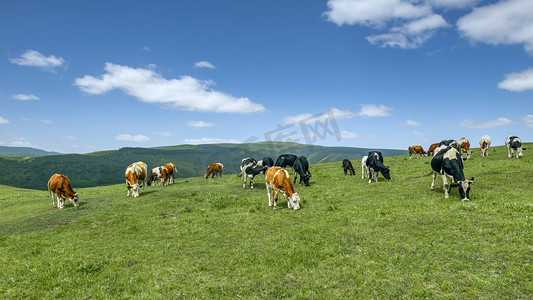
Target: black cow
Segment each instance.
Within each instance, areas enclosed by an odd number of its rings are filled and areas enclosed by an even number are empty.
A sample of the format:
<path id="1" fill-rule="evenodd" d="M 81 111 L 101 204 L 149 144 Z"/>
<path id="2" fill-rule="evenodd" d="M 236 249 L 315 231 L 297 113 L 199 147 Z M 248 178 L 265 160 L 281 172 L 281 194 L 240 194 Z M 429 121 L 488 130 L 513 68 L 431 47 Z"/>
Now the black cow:
<path id="1" fill-rule="evenodd" d="M 263 173 L 269 168 L 258 165 L 257 161 L 250 157 L 246 157 L 248 158 L 243 159 L 240 167 L 241 171 L 240 175 L 244 176 L 243 189 L 244 189 L 246 185 L 247 178 L 250 178 L 250 187 L 253 188 L 253 178 L 257 175 L 261 173 L 265 174 Z"/>
<path id="2" fill-rule="evenodd" d="M 344 170 L 344 174 L 347 175 L 349 169 L 350 172 L 350 175 L 355 175 L 355 171 L 350 160 L 346 159 L 344 159 L 342 163 L 342 166 Z"/>
<path id="3" fill-rule="evenodd" d="M 295 161 L 293 166 L 295 173 L 294 182 L 292 183 L 296 183 L 296 180 L 298 176 L 299 173 L 300 177 L 300 184 L 302 184 L 302 180 L 306 186 L 309 186 L 309 178 L 311 177 L 311 173 L 309 171 L 309 164 L 305 156 L 299 156 Z"/>
<path id="4" fill-rule="evenodd" d="M 513 151 L 516 151 L 516 158 L 522 157 L 523 155 L 522 151 L 527 149 L 521 147 L 521 141 L 519 137 L 515 136 L 508 136 L 506 139 L 505 143 L 508 149 L 509 158 L 512 158 L 513 154 Z"/>
<path id="5" fill-rule="evenodd" d="M 268 157 L 264 157 L 261 164 L 262 166 L 270 168 L 270 167 L 274 166 L 274 162 L 272 158 Z"/>
<path id="6" fill-rule="evenodd" d="M 383 157 L 381 152 L 377 151 L 372 151 L 368 153 L 368 157 L 366 161 L 366 166 L 368 167 L 369 173 L 369 182 L 370 184 L 373 178 L 377 183 L 378 181 L 378 177 L 379 171 L 387 180 L 391 179 L 390 175 L 390 171 L 389 167 L 385 166 L 383 163 Z"/>
<path id="7" fill-rule="evenodd" d="M 285 168 L 288 167 L 293 167 L 295 160 L 296 162 L 297 156 L 296 154 L 281 154 L 277 159 L 274 166 Z"/>
<path id="8" fill-rule="evenodd" d="M 463 158 L 458 150 L 451 146 L 448 146 L 435 154 L 431 161 L 431 165 L 433 172 L 433 181 L 431 186 L 431 190 L 434 190 L 435 186 L 435 179 L 438 173 L 442 175 L 443 187 L 445 198 L 449 198 L 449 192 L 452 187 L 458 187 L 459 193 L 461 197 L 462 201 L 470 201 L 469 196 L 470 184 L 474 182 L 473 176 L 470 180 L 465 180 L 463 169 Z M 452 183 L 448 184 L 447 178 Z"/>

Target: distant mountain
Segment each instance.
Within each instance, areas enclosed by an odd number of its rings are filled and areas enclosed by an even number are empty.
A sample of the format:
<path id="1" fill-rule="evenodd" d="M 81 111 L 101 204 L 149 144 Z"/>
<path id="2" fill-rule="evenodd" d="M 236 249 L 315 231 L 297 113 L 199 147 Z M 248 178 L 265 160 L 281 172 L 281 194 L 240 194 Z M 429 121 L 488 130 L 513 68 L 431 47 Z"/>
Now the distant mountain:
<path id="1" fill-rule="evenodd" d="M 149 171 L 153 168 L 169 162 L 175 163 L 179 172 L 179 177 L 195 177 L 204 175 L 208 165 L 217 162 L 223 163 L 227 174 L 238 174 L 242 159 L 249 156 L 259 160 L 266 156 L 276 159 L 280 154 L 289 153 L 295 153 L 300 156 L 306 156 L 311 164 L 324 162 L 341 161 L 346 158 L 354 160 L 362 157 L 372 150 L 380 150 L 384 156 L 408 154 L 406 150 L 374 149 L 343 147 L 330 147 L 279 142 L 262 142 L 246 144 L 221 144 L 185 145 L 151 148 L 128 148 L 84 154 L 71 154 L 40 156 L 22 160 L 0 158 L 0 184 L 35 189 L 46 189 L 46 184 L 51 175 L 58 173 L 68 176 L 74 187 L 85 187 L 115 184 L 124 182 L 124 172 L 128 165 L 137 161 L 143 161 L 148 165 Z"/>
<path id="2" fill-rule="evenodd" d="M 5 157 L 9 157 L 28 156 L 32 157 L 37 156 L 42 156 L 59 155 L 62 153 L 46 151 L 39 149 L 28 147 L 16 147 L 0 146 L 0 157 L 4 156 Z"/>

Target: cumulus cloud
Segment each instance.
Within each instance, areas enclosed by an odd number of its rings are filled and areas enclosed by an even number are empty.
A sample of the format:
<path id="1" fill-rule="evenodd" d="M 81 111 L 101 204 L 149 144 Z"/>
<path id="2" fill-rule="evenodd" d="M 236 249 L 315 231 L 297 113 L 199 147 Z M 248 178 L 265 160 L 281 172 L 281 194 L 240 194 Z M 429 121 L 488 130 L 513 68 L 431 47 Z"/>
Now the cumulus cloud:
<path id="1" fill-rule="evenodd" d="M 525 122 L 528 127 L 532 127 L 533 129 L 533 115 L 528 115 L 524 117 L 522 117 L 522 118 L 524 122 Z"/>
<path id="2" fill-rule="evenodd" d="M 316 115 L 313 115 L 309 113 L 306 113 L 294 116 L 289 116 L 284 118 L 283 123 L 286 124 L 292 124 L 300 122 L 300 121 L 312 118 L 317 121 L 324 122 L 333 116 L 337 120 L 347 119 L 352 118 L 356 115 L 349 111 L 343 111 L 336 108 L 333 108 L 329 110 Z"/>
<path id="3" fill-rule="evenodd" d="M 468 38 L 475 42 L 480 42 L 495 45 L 503 45 L 524 44 L 525 50 L 531 55 L 533 55 L 533 1 L 529 0 L 508 0 L 485 6 L 474 9 L 471 13 L 461 18 L 457 21 L 457 25 L 460 31 Z"/>
<path id="4" fill-rule="evenodd" d="M 201 62 L 196 62 L 194 65 L 194 67 L 199 68 L 206 68 L 215 69 L 215 66 L 209 62 L 207 61 L 199 61 Z"/>
<path id="5" fill-rule="evenodd" d="M 261 112 L 266 109 L 260 104 L 254 103 L 247 98 L 237 98 L 229 94 L 211 89 L 212 81 L 204 81 L 188 76 L 182 76 L 178 79 L 166 79 L 151 69 L 133 68 L 109 63 L 105 63 L 105 73 L 99 79 L 89 75 L 76 79 L 74 84 L 86 93 L 96 95 L 103 94 L 114 89 L 119 89 L 143 102 L 164 104 L 176 109 L 194 111 L 225 113 L 241 113 L 245 114 Z"/>
<path id="6" fill-rule="evenodd" d="M 187 126 L 189 126 L 197 129 L 201 128 L 210 127 L 214 125 L 215 124 L 203 121 L 189 121 L 188 123 L 187 121 Z"/>
<path id="7" fill-rule="evenodd" d="M 21 57 L 9 59 L 10 62 L 21 66 L 30 66 L 39 67 L 45 69 L 52 69 L 61 66 L 66 62 L 63 58 L 54 56 L 55 55 L 46 56 L 37 51 L 33 50 L 28 50 L 20 56 Z"/>
<path id="8" fill-rule="evenodd" d="M 35 100 L 39 100 L 39 97 L 36 96 L 32 94 L 26 95 L 28 94 L 13 94 L 12 97 L 12 99 L 23 101 Z"/>
<path id="9" fill-rule="evenodd" d="M 201 137 L 203 138 L 197 139 L 184 139 L 184 144 L 192 144 L 196 145 L 199 144 L 206 144 L 225 143 L 240 143 L 240 141 L 233 139 L 212 138 Z"/>
<path id="10" fill-rule="evenodd" d="M 340 137 L 343 139 L 356 139 L 361 137 L 361 135 L 343 130 L 341 130 L 340 133 Z"/>
<path id="11" fill-rule="evenodd" d="M 362 109 L 361 110 L 361 111 L 357 113 L 358 116 L 367 117 L 383 117 L 392 115 L 389 111 L 395 110 L 391 107 L 389 107 L 382 105 L 377 106 L 373 104 L 361 104 Z"/>
<path id="12" fill-rule="evenodd" d="M 498 83 L 499 88 L 515 92 L 519 92 L 527 90 L 533 90 L 533 68 L 521 72 L 517 72 L 505 75 L 506 79 Z"/>
<path id="13" fill-rule="evenodd" d="M 500 117 L 495 120 L 491 120 L 481 123 L 477 123 L 473 120 L 465 120 L 458 126 L 472 129 L 480 129 L 491 128 L 500 127 L 512 124 L 513 122 L 509 119 L 502 117 Z"/>
<path id="14" fill-rule="evenodd" d="M 441 15 L 433 13 L 433 9 L 431 4 L 438 6 L 450 8 L 459 7 L 454 4 L 459 1 L 446 0 L 434 1 L 377 0 L 328 0 L 328 6 L 330 10 L 324 13 L 328 20 L 335 23 L 340 26 L 345 25 L 357 25 L 370 27 L 374 29 L 384 31 L 384 33 L 367 36 L 367 40 L 372 44 L 379 45 L 382 47 L 399 47 L 405 49 L 411 49 L 420 47 L 421 45 L 434 35 L 435 31 L 440 28 L 447 27 L 447 23 Z"/>
<path id="15" fill-rule="evenodd" d="M 134 135 L 124 134 L 120 134 L 115 137 L 116 140 L 127 141 L 140 142 L 140 143 L 149 141 L 150 139 L 151 138 L 141 135 Z"/>
<path id="16" fill-rule="evenodd" d="M 153 132 L 154 135 L 163 136 L 169 137 L 174 135 L 173 134 L 173 133 L 166 131 L 160 131 L 158 132 Z"/>
<path id="17" fill-rule="evenodd" d="M 8 120 L 0 116 L 0 124 L 7 124 L 10 122 Z"/>
<path id="18" fill-rule="evenodd" d="M 19 138 L 15 138 L 15 140 L 10 143 L 11 146 L 18 147 L 34 147 L 31 143 L 27 142 L 24 137 L 17 137 Z"/>
<path id="19" fill-rule="evenodd" d="M 405 124 L 409 126 L 422 126 L 422 124 L 416 121 L 408 119 Z"/>

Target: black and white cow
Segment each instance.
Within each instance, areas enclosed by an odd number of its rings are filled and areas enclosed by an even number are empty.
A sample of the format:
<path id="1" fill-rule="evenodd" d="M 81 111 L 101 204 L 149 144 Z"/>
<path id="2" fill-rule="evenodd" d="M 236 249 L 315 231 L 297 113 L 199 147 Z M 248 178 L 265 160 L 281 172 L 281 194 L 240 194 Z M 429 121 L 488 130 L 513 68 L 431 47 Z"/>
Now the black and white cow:
<path id="1" fill-rule="evenodd" d="M 269 168 L 273 166 L 274 166 L 274 162 L 272 158 L 268 157 L 264 157 L 262 160 L 260 165 L 264 167 L 268 167 Z"/>
<path id="2" fill-rule="evenodd" d="M 245 188 L 247 179 L 248 177 L 250 180 L 250 188 L 253 188 L 253 180 L 255 176 L 261 173 L 265 174 L 263 173 L 269 168 L 258 165 L 257 161 L 254 158 L 248 157 L 244 159 L 243 158 L 241 165 L 240 170 L 241 168 L 241 174 L 238 175 L 242 175 L 244 180 L 243 185 L 243 189 Z"/>
<path id="3" fill-rule="evenodd" d="M 296 154 L 281 154 L 277 159 L 274 165 L 275 166 L 283 168 L 292 167 L 293 167 L 295 160 L 296 162 L 297 156 Z"/>
<path id="4" fill-rule="evenodd" d="M 516 158 L 522 157 L 523 155 L 522 151 L 527 149 L 526 148 L 522 148 L 522 146 L 520 138 L 516 136 L 508 136 L 506 139 L 505 143 L 508 149 L 508 154 L 511 159 L 513 155 L 513 151 L 516 151 Z"/>
<path id="5" fill-rule="evenodd" d="M 372 151 L 368 153 L 368 157 L 366 163 L 367 168 L 368 166 L 369 174 L 369 182 L 370 184 L 373 178 L 377 183 L 378 181 L 378 177 L 379 171 L 387 180 L 391 179 L 390 175 L 390 171 L 389 167 L 388 167 L 383 164 L 383 157 L 381 152 L 377 151 Z"/>
<path id="6" fill-rule="evenodd" d="M 350 171 L 350 175 L 355 175 L 355 171 L 352 164 L 350 160 L 346 159 L 344 159 L 342 163 L 342 167 L 344 170 L 344 174 L 347 175 L 348 173 L 348 171 Z"/>
<path id="7" fill-rule="evenodd" d="M 452 146 L 448 146 L 435 154 L 431 161 L 431 165 L 433 172 L 433 179 L 431 187 L 433 191 L 435 187 L 435 179 L 438 173 L 442 175 L 444 195 L 445 198 L 449 198 L 449 192 L 451 188 L 457 186 L 461 197 L 462 201 L 469 201 L 469 194 L 470 186 L 474 181 L 473 176 L 470 180 L 466 180 L 463 171 L 463 160 L 467 159 L 462 157 L 460 152 Z M 450 184 L 448 184 L 448 179 L 450 180 Z"/>
<path id="8" fill-rule="evenodd" d="M 362 175 L 362 179 L 366 178 L 364 177 L 369 177 L 369 172 L 368 168 L 366 164 L 368 157 L 366 155 L 362 157 L 361 161 Z"/>
<path id="9" fill-rule="evenodd" d="M 298 175 L 300 175 L 300 184 L 302 184 L 302 180 L 306 186 L 309 186 L 309 178 L 311 177 L 311 173 L 309 171 L 309 164 L 305 156 L 299 156 L 295 161 L 293 166 L 295 173 L 294 182 L 292 183 L 296 183 L 296 178 L 297 180 Z"/>

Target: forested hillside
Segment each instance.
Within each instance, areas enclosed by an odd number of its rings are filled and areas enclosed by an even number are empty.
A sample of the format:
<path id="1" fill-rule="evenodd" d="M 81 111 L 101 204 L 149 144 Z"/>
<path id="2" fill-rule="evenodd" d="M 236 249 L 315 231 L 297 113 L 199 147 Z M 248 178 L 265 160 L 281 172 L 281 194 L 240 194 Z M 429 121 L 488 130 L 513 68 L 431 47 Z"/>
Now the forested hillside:
<path id="1" fill-rule="evenodd" d="M 367 154 L 371 149 L 343 147 L 329 147 L 291 143 L 254 143 L 247 144 L 182 145 L 170 147 L 148 148 L 122 148 L 118 150 L 99 152 L 88 154 L 71 154 L 35 157 L 23 160 L 17 160 L 0 158 L 0 184 L 19 187 L 45 190 L 48 179 L 55 173 L 63 174 L 70 178 L 73 187 L 88 187 L 115 184 L 124 182 L 124 172 L 127 166 L 133 162 L 142 161 L 146 163 L 149 169 L 170 162 L 176 163 L 180 177 L 195 177 L 204 175 L 208 165 L 217 162 L 224 164 L 227 174 L 238 173 L 241 160 L 246 157 L 251 156 L 259 160 L 266 156 L 270 156 L 275 160 L 278 155 L 285 153 L 294 153 L 306 156 L 311 163 L 341 161 L 345 158 L 352 159 L 357 159 Z M 392 155 L 407 154 L 405 150 L 391 150 L 381 149 L 384 155 Z"/>

